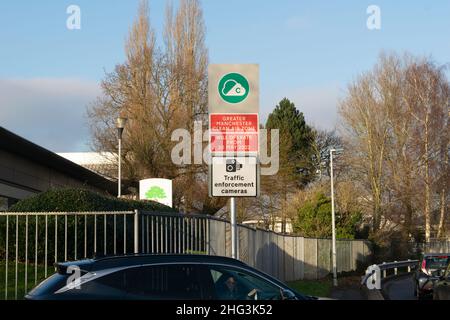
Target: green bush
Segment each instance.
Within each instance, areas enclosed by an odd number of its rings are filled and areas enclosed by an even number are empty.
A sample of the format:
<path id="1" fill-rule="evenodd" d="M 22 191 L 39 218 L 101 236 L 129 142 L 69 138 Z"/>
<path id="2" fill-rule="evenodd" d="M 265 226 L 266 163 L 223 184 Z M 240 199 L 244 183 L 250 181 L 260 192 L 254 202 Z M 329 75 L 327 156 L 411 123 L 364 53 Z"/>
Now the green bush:
<path id="1" fill-rule="evenodd" d="M 304 202 L 302 206 L 298 208 L 296 220 L 294 223 L 294 230 L 298 233 L 306 237 L 325 238 L 330 238 L 332 235 L 332 230 L 331 203 L 331 199 L 323 194 L 322 192 L 318 192 L 310 199 Z M 357 232 L 357 227 L 361 220 L 362 216 L 360 212 L 342 212 L 336 211 L 336 237 L 339 239 L 354 239 Z"/>
<path id="2" fill-rule="evenodd" d="M 151 201 L 140 201 L 123 199 L 119 199 L 99 194 L 88 190 L 67 188 L 68 189 L 52 189 L 29 198 L 20 201 L 11 207 L 9 211 L 14 212 L 74 212 L 97 211 L 128 211 L 136 209 L 142 210 L 164 212 L 174 212 L 173 208 Z"/>

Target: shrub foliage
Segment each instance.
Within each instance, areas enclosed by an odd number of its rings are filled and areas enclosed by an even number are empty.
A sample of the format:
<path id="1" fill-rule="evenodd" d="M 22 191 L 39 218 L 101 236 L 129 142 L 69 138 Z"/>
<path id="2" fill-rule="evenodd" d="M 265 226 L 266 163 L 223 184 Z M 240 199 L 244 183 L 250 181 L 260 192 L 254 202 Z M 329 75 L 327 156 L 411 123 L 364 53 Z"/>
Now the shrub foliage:
<path id="1" fill-rule="evenodd" d="M 68 188 L 66 189 L 52 189 L 29 198 L 20 201 L 10 208 L 10 212 L 74 212 L 97 211 L 128 211 L 136 209 L 151 211 L 168 212 L 175 211 L 171 208 L 153 201 L 142 201 L 123 199 L 119 199 L 112 197 L 103 195 L 84 189 L 78 189 Z"/>

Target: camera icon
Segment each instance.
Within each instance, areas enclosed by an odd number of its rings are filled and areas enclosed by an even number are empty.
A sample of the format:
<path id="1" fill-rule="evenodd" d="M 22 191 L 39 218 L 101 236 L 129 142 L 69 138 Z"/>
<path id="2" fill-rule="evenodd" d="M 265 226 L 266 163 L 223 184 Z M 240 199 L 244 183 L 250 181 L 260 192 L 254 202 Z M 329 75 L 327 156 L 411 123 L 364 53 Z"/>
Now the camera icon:
<path id="1" fill-rule="evenodd" d="M 242 168 L 242 164 L 241 164 L 234 159 L 228 159 L 230 160 L 226 160 L 226 172 L 236 172 L 236 171 L 241 169 Z"/>

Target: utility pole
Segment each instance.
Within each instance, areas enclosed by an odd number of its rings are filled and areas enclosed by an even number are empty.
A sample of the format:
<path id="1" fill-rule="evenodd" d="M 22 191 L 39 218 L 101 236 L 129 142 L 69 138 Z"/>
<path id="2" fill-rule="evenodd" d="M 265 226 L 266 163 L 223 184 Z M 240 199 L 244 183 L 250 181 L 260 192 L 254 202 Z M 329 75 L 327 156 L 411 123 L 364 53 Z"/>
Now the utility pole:
<path id="1" fill-rule="evenodd" d="M 335 216 L 334 193 L 334 184 L 333 161 L 333 152 L 337 153 L 343 151 L 343 149 L 330 149 L 330 166 L 331 188 L 331 193 L 332 215 L 332 257 L 333 279 L 333 285 L 336 286 L 338 285 L 337 278 L 337 272 L 336 251 L 336 239 L 335 220 Z"/>

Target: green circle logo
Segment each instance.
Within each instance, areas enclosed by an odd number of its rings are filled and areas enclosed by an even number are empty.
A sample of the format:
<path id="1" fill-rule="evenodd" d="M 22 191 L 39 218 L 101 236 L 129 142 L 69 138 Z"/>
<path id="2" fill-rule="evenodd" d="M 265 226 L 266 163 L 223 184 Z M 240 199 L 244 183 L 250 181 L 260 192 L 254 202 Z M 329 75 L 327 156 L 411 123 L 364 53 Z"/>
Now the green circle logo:
<path id="1" fill-rule="evenodd" d="M 219 82 L 218 89 L 220 95 L 223 100 L 229 103 L 239 103 L 246 99 L 248 95 L 249 91 L 249 83 L 245 77 L 238 73 L 229 73 L 222 77 Z"/>

